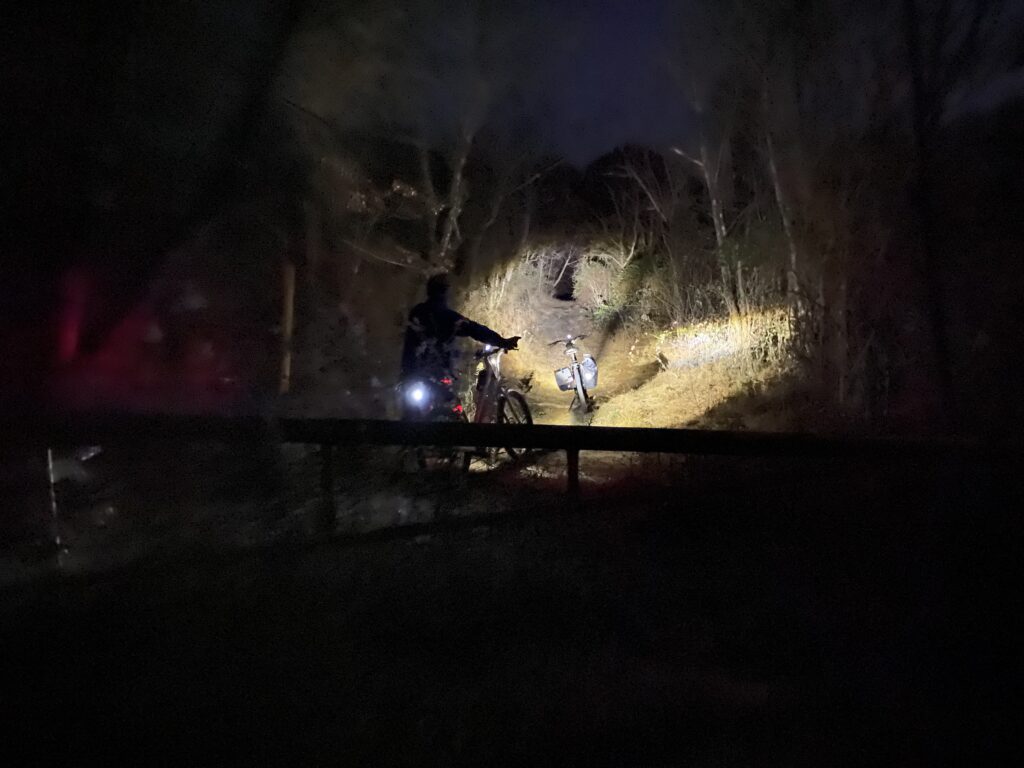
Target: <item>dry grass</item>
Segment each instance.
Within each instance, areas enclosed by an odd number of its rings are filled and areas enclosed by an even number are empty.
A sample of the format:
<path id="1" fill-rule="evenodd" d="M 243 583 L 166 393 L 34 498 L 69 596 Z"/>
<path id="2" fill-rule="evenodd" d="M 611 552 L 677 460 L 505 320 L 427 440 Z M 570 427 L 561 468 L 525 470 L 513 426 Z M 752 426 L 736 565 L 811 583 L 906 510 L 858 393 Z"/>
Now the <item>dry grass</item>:
<path id="1" fill-rule="evenodd" d="M 559 252 L 538 249 L 529 251 L 521 258 L 495 270 L 482 284 L 474 287 L 472 293 L 461 302 L 459 311 L 507 336 L 520 335 L 519 351 L 504 359 L 504 371 L 512 377 L 526 376 L 534 372 L 536 384 L 566 362 L 560 349 L 548 346 L 550 340 L 568 333 L 591 333 L 589 316 L 573 303 L 556 300 L 551 295 L 564 259 Z"/>
<path id="2" fill-rule="evenodd" d="M 606 250 L 590 250 L 577 264 L 573 277 L 575 297 L 587 308 L 598 316 L 625 313 L 629 308 L 635 297 L 639 275 L 636 263 L 626 254 L 610 252 Z"/>
<path id="3" fill-rule="evenodd" d="M 785 307 L 775 307 L 728 319 L 713 319 L 681 325 L 646 335 L 638 341 L 633 351 L 634 355 L 659 359 L 669 368 L 688 368 L 726 358 L 731 358 L 743 363 L 752 371 L 762 366 L 780 368 L 789 365 L 792 331 L 791 313 Z"/>
<path id="4" fill-rule="evenodd" d="M 607 327 L 595 306 L 613 307 L 626 299 L 615 291 L 624 287 L 623 271 L 606 259 L 582 259 L 575 275 L 577 303 L 558 302 L 551 297 L 554 276 L 550 268 L 560 260 L 552 252 L 536 250 L 497 270 L 462 303 L 462 312 L 506 335 L 521 335 L 520 351 L 506 359 L 505 372 L 513 378 L 534 374 L 530 398 L 540 422 L 562 423 L 569 397 L 556 389 L 551 372 L 566 363 L 562 349 L 545 344 L 567 332 L 590 334 L 582 349 L 595 355 L 600 367 L 600 387 L 595 391 L 600 407 L 592 423 L 599 425 L 645 427 L 672 427 L 690 424 L 726 401 L 765 386 L 792 368 L 791 343 L 793 332 L 789 309 L 779 306 L 750 309 L 742 314 L 659 328 L 647 314 L 630 311 L 619 316 L 619 330 L 607 335 L 599 329 Z"/>
<path id="5" fill-rule="evenodd" d="M 675 427 L 693 424 L 706 413 L 730 399 L 763 387 L 781 377 L 792 367 L 788 353 L 789 315 L 785 310 L 779 309 L 737 319 L 701 322 L 648 335 L 636 341 L 629 352 L 634 361 L 656 358 L 664 368 L 657 376 L 636 388 L 616 395 L 603 404 L 594 423 L 609 426 L 657 427 Z"/>
<path id="6" fill-rule="evenodd" d="M 763 378 L 752 379 L 744 368 L 731 361 L 716 361 L 696 368 L 664 371 L 636 389 L 614 396 L 601 406 L 594 421 L 594 425 L 632 427 L 677 427 L 689 425 L 710 410 L 753 385 L 755 381 L 766 381 L 771 375 L 767 370 L 763 372 Z"/>
<path id="7" fill-rule="evenodd" d="M 520 335 L 525 340 L 531 340 L 537 302 L 550 293 L 551 284 L 546 272 L 545 251 L 528 251 L 522 257 L 494 270 L 482 284 L 475 286 L 462 303 L 461 309 L 466 315 L 497 329 L 502 329 L 506 335 Z"/>

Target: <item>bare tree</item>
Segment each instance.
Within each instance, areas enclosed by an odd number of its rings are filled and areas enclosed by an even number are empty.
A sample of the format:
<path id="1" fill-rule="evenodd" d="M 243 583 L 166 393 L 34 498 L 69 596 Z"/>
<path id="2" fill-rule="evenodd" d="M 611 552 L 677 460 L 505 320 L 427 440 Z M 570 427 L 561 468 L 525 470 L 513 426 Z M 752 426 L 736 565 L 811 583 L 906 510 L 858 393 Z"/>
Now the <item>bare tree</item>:
<path id="1" fill-rule="evenodd" d="M 986 49 L 1000 51 L 998 46 L 986 46 L 986 41 L 995 31 L 1003 9 L 999 0 L 940 0 L 926 8 L 916 0 L 903 0 L 903 27 L 912 85 L 912 132 L 916 151 L 913 201 L 917 214 L 923 259 L 922 267 L 935 352 L 938 381 L 943 402 L 942 414 L 950 426 L 958 428 L 959 410 L 953 378 L 953 363 L 944 293 L 944 269 L 935 240 L 937 223 L 932 204 L 933 142 L 948 101 L 956 89 L 969 82 L 978 69 L 989 63 L 983 54 Z"/>

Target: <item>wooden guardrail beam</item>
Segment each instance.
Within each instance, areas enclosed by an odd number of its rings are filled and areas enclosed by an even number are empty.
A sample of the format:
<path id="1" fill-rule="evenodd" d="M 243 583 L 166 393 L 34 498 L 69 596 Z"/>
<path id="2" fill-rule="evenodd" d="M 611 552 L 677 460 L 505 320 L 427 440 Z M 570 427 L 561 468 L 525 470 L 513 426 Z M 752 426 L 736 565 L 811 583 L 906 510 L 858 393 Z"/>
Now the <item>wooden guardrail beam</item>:
<path id="1" fill-rule="evenodd" d="M 284 418 L 267 421 L 214 416 L 93 415 L 52 418 L 33 422 L 26 420 L 0 425 L 7 441 L 46 446 L 101 444 L 105 442 L 147 442 L 157 440 L 207 440 L 233 442 L 266 441 L 340 446 L 347 445 L 413 446 L 422 445 L 694 454 L 732 456 L 768 456 L 822 458 L 883 458 L 1004 454 L 1011 447 L 949 440 L 837 436 L 805 434 L 683 429 L 480 424 L 352 419 L 314 419 Z M 1019 453 L 1019 446 L 1010 451 Z"/>
<path id="2" fill-rule="evenodd" d="M 977 446 L 961 442 L 896 438 L 867 438 L 802 434 L 683 429 L 601 427 L 573 427 L 546 425 L 511 425 L 327 419 L 280 419 L 276 427 L 285 441 L 358 445 L 440 445 L 575 450 L 723 455 L 818 457 L 878 457 L 945 454 L 978 450 Z"/>
<path id="3" fill-rule="evenodd" d="M 323 497 L 321 516 L 324 528 L 332 528 L 335 512 L 334 499 L 335 446 L 431 446 L 521 448 L 566 451 L 567 489 L 572 496 L 579 493 L 579 454 L 581 450 L 729 456 L 870 459 L 875 461 L 945 459 L 1020 460 L 1020 444 L 999 446 L 947 440 L 810 435 L 806 434 L 723 431 L 712 430 L 481 424 L 438 422 L 404 422 L 383 420 L 282 418 L 270 421 L 214 416 L 188 416 L 117 414 L 78 414 L 34 422 L 0 423 L 5 445 L 44 450 L 50 447 L 113 443 L 140 444 L 162 441 L 221 441 L 240 444 L 259 442 L 301 443 L 319 445 L 322 464 L 321 481 Z"/>

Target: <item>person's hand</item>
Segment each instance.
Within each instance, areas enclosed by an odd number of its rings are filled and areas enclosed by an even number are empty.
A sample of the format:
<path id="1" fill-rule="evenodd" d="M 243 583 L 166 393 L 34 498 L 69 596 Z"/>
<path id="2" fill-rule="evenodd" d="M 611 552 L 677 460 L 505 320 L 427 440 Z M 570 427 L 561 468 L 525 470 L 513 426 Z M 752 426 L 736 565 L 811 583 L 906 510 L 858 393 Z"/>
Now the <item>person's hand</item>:
<path id="1" fill-rule="evenodd" d="M 506 351 L 510 351 L 518 349 L 518 343 L 521 338 L 520 336 L 515 336 L 505 340 L 503 347 Z"/>

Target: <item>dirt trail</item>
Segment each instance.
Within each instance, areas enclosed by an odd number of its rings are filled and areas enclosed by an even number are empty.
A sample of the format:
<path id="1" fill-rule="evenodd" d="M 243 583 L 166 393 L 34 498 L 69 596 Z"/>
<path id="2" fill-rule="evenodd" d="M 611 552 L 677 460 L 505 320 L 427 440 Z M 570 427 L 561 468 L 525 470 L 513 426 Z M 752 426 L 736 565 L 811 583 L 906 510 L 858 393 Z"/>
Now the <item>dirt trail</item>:
<path id="1" fill-rule="evenodd" d="M 636 343 L 635 334 L 610 334 L 596 325 L 585 310 L 575 302 L 548 298 L 537 303 L 534 325 L 522 343 L 520 353 L 509 356 L 506 371 L 513 378 L 530 377 L 529 401 L 536 423 L 562 425 L 575 424 L 568 408 L 572 394 L 558 390 L 552 371 L 568 363 L 561 345 L 547 346 L 548 342 L 571 333 L 587 335 L 579 348 L 594 355 L 599 364 L 599 386 L 594 392 L 598 407 L 586 423 L 601 426 L 635 426 L 658 427 L 681 426 L 696 421 L 711 409 L 736 393 L 742 382 L 749 378 L 749 372 L 739 371 L 737 355 L 727 355 L 695 366 L 664 371 L 653 358 L 631 353 Z"/>
<path id="2" fill-rule="evenodd" d="M 508 358 L 505 371 L 513 378 L 530 378 L 529 400 L 536 423 L 566 425 L 572 423 L 569 407 L 573 394 L 558 390 L 552 373 L 569 362 L 561 345 L 548 346 L 549 342 L 571 334 L 588 336 L 579 346 L 583 352 L 593 354 L 599 363 L 599 386 L 594 393 L 598 403 L 633 389 L 651 379 L 657 371 L 657 365 L 636 363 L 629 355 L 630 341 L 624 337 L 611 335 L 597 327 L 586 311 L 574 301 L 547 298 L 536 303 L 535 322 L 521 344 L 519 353 Z"/>

